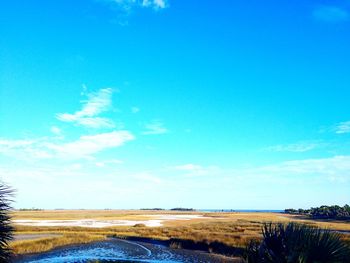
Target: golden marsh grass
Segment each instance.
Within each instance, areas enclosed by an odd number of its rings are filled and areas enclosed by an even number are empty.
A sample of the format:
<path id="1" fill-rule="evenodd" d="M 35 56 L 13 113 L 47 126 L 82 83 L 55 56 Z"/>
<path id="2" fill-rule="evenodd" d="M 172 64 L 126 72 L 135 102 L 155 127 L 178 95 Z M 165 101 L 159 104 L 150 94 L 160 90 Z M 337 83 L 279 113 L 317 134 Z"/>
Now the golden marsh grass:
<path id="1" fill-rule="evenodd" d="M 165 214 L 200 214 L 211 219 L 203 219 L 199 218 L 184 221 L 178 220 L 173 220 L 165 221 L 163 226 L 159 227 L 131 226 L 119 226 L 103 228 L 69 227 L 58 227 L 16 226 L 16 234 L 23 234 L 52 233 L 63 235 L 58 237 L 33 240 L 19 241 L 12 242 L 12 247 L 16 253 L 20 254 L 31 253 L 36 253 L 49 250 L 53 248 L 70 244 L 86 243 L 104 239 L 111 236 L 115 236 L 123 238 L 128 237 L 141 237 L 162 240 L 168 240 L 172 238 L 186 240 L 191 240 L 197 242 L 221 242 L 227 245 L 241 248 L 246 246 L 251 239 L 261 239 L 261 227 L 263 222 L 287 222 L 294 221 L 330 229 L 350 231 L 350 223 L 346 222 L 306 220 L 296 216 L 279 213 L 208 213 L 186 212 L 152 211 L 145 211 L 127 210 L 123 211 L 107 210 L 78 210 L 70 211 L 65 210 L 61 211 L 17 211 L 12 214 L 14 219 L 31 219 L 54 220 L 87 219 L 110 220 L 144 220 L 151 219 L 152 215 Z M 344 240 L 350 241 L 349 235 L 344 235 Z"/>

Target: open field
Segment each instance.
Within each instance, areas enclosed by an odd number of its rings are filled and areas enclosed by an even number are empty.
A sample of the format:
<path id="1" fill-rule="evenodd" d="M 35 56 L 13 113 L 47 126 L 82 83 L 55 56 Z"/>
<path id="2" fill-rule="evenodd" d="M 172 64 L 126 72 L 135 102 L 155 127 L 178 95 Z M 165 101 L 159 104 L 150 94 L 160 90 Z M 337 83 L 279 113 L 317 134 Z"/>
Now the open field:
<path id="1" fill-rule="evenodd" d="M 63 226 L 59 225 L 46 226 L 34 225 L 16 225 L 16 234 L 24 235 L 27 234 L 59 234 L 59 236 L 46 238 L 42 238 L 31 240 L 15 241 L 11 244 L 17 254 L 33 253 L 50 250 L 55 247 L 71 244 L 85 243 L 103 239 L 113 236 L 125 238 L 128 237 L 140 237 L 161 240 L 177 239 L 178 240 L 187 240 L 209 244 L 218 242 L 230 247 L 241 248 L 245 247 L 250 240 L 261 238 L 260 233 L 262 222 L 287 222 L 294 221 L 339 231 L 350 231 L 350 223 L 338 221 L 317 221 L 304 219 L 298 216 L 279 213 L 214 213 L 192 212 L 161 211 L 111 210 L 75 210 L 71 211 L 65 210 L 58 210 L 56 211 L 17 211 L 12 214 L 14 220 L 28 220 L 44 220 L 44 222 L 52 220 L 59 222 L 75 222 L 81 220 L 86 220 L 90 222 L 110 222 L 123 220 L 132 222 L 127 226 L 123 226 L 93 227 L 84 227 L 76 226 L 76 224 Z M 162 225 L 158 227 L 147 227 L 147 222 L 152 220 L 159 220 Z M 345 240 L 350 240 L 350 235 L 344 235 Z"/>

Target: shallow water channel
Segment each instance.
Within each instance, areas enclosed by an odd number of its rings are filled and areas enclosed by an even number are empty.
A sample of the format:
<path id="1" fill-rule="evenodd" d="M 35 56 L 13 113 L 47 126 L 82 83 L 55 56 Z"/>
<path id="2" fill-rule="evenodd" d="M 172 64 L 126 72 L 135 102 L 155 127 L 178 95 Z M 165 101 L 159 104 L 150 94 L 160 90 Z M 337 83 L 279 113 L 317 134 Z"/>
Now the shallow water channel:
<path id="1" fill-rule="evenodd" d="M 140 242 L 129 241 L 117 239 L 82 245 L 76 245 L 58 249 L 37 255 L 27 256 L 21 259 L 17 259 L 15 263 L 27 263 L 31 262 L 44 263 L 67 263 L 74 262 L 78 263 L 83 262 L 95 263 L 100 262 L 107 262 L 111 263 L 124 262 L 136 262 L 165 263 L 192 262 L 238 262 L 232 259 L 210 254 L 204 252 L 170 248 L 163 245 Z"/>

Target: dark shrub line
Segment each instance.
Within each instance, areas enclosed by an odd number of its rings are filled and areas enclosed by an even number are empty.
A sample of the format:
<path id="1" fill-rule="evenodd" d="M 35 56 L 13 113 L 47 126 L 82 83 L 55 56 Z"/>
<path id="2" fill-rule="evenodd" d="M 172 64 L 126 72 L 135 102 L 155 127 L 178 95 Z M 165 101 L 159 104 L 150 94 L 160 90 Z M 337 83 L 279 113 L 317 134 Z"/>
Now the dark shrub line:
<path id="1" fill-rule="evenodd" d="M 329 206 L 324 206 L 326 205 L 318 207 L 307 209 L 285 209 L 285 213 L 292 214 L 304 215 L 309 216 L 315 219 L 331 219 L 346 220 L 350 220 L 350 207 L 349 205 L 345 205 L 342 207 L 337 205 Z"/>

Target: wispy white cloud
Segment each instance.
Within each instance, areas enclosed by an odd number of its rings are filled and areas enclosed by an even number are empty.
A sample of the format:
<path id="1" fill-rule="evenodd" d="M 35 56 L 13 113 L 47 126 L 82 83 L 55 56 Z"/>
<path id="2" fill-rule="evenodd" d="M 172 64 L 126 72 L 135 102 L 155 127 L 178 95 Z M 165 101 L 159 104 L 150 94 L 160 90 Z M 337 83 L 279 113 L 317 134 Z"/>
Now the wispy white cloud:
<path id="1" fill-rule="evenodd" d="M 103 162 L 97 162 L 94 164 L 98 167 L 105 167 L 105 163 Z"/>
<path id="2" fill-rule="evenodd" d="M 62 132 L 61 129 L 55 126 L 52 126 L 50 130 L 51 130 L 52 133 L 59 136 L 59 134 L 60 136 Z"/>
<path id="3" fill-rule="evenodd" d="M 110 109 L 112 104 L 112 96 L 113 90 L 110 88 L 102 89 L 95 93 L 88 94 L 88 99 L 82 102 L 82 109 L 72 114 L 68 113 L 60 113 L 56 115 L 57 119 L 64 122 L 69 122 L 77 124 L 83 126 L 93 128 L 112 128 L 116 126 L 113 121 L 107 118 L 102 117 L 98 117 L 98 115 Z"/>
<path id="4" fill-rule="evenodd" d="M 170 167 L 168 169 L 185 173 L 182 175 L 204 175 L 215 176 L 212 178 L 232 180 L 239 182 L 239 181 L 254 182 L 268 181 L 273 183 L 284 182 L 296 182 L 302 180 L 315 180 L 333 182 L 350 182 L 350 156 L 339 156 L 341 155 L 327 158 L 321 158 L 297 160 L 286 161 L 265 165 L 248 167 L 234 168 L 228 168 L 228 169 L 216 166 L 205 166 L 191 163 Z"/>
<path id="5" fill-rule="evenodd" d="M 0 139 L 0 145 L 3 149 L 6 148 L 12 148 L 23 147 L 31 145 L 36 141 L 32 140 L 16 140 L 4 139 Z"/>
<path id="6" fill-rule="evenodd" d="M 83 126 L 94 128 L 111 128 L 115 127 L 115 125 L 113 121 L 107 118 L 95 117 L 91 118 L 81 118 L 77 119 L 77 123 Z"/>
<path id="7" fill-rule="evenodd" d="M 168 5 L 167 1 L 165 0 L 143 0 L 142 2 L 142 6 L 145 7 L 151 7 L 155 9 L 163 9 L 167 7 Z"/>
<path id="8" fill-rule="evenodd" d="M 168 130 L 161 121 L 155 120 L 151 122 L 146 124 L 145 127 L 146 130 L 141 133 L 145 135 L 150 135 L 163 134 L 168 133 Z"/>
<path id="9" fill-rule="evenodd" d="M 216 174 L 221 170 L 219 167 L 215 166 L 204 166 L 196 164 L 188 163 L 190 164 L 185 164 L 172 167 L 173 169 L 179 171 L 184 172 L 187 174 L 185 175 L 193 176 L 197 176 L 212 175 Z"/>
<path id="10" fill-rule="evenodd" d="M 131 10 L 133 8 L 151 8 L 155 10 L 163 9 L 168 7 L 168 1 L 166 0 L 104 0 L 110 3 L 118 6 L 123 9 L 127 11 Z"/>
<path id="11" fill-rule="evenodd" d="M 182 165 L 180 165 L 173 167 L 177 170 L 184 171 L 194 171 L 203 169 L 204 168 L 200 165 L 192 164 L 186 164 Z"/>
<path id="12" fill-rule="evenodd" d="M 347 10 L 340 7 L 334 6 L 322 5 L 320 6 L 319 6 L 314 9 L 312 14 L 314 18 L 315 19 L 319 21 L 330 22 L 341 22 L 348 21 L 350 17 L 349 13 Z"/>
<path id="13" fill-rule="evenodd" d="M 328 158 L 311 159 L 299 160 L 287 161 L 271 165 L 263 166 L 245 170 L 245 173 L 252 173 L 258 175 L 281 176 L 297 177 L 300 178 L 300 175 L 306 176 L 303 178 L 307 178 L 307 176 L 326 176 L 330 181 L 343 180 L 350 181 L 350 156 L 336 156 Z"/>
<path id="14" fill-rule="evenodd" d="M 65 159 L 90 158 L 94 155 L 107 149 L 119 147 L 127 142 L 136 139 L 129 131 L 113 131 L 113 132 L 82 136 L 77 140 L 70 142 L 53 141 L 49 138 L 43 138 L 35 140 L 12 140 L 0 139 L 0 154 L 30 161 L 37 159 L 50 159 L 48 158 Z M 109 162 L 113 161 L 106 161 Z"/>
<path id="15" fill-rule="evenodd" d="M 53 156 L 41 146 L 46 139 L 44 138 L 38 138 L 40 139 L 32 140 L 16 140 L 4 139 L 0 139 L 0 154 L 11 157 L 13 157 L 21 159 L 45 159 L 50 158 Z"/>
<path id="16" fill-rule="evenodd" d="M 347 122 L 342 122 L 337 125 L 336 126 L 335 132 L 338 134 L 341 134 L 350 133 L 350 121 L 345 121 Z"/>
<path id="17" fill-rule="evenodd" d="M 136 107 L 132 107 L 131 110 L 132 113 L 138 113 L 140 110 L 140 108 Z"/>
<path id="18" fill-rule="evenodd" d="M 112 159 L 114 160 L 109 160 L 103 161 L 107 164 L 121 164 L 125 162 L 123 161 L 118 159 Z"/>
<path id="19" fill-rule="evenodd" d="M 51 133 L 56 136 L 53 138 L 63 140 L 65 137 L 63 132 L 61 128 L 60 130 L 60 128 L 56 126 L 52 126 L 50 129 Z"/>
<path id="20" fill-rule="evenodd" d="M 112 131 L 114 132 L 104 133 L 93 135 L 81 136 L 78 140 L 71 142 L 63 144 L 55 144 L 47 143 L 46 146 L 55 152 L 62 157 L 70 157 L 68 158 L 77 157 L 86 157 L 90 156 L 107 149 L 112 148 L 118 147 L 122 145 L 128 141 L 134 140 L 135 137 L 128 131 Z"/>
<path id="21" fill-rule="evenodd" d="M 105 167 L 105 166 L 110 164 L 115 165 L 115 164 L 119 165 L 123 163 L 123 162 L 124 161 L 115 159 L 113 160 L 106 160 L 100 161 L 95 163 L 96 166 L 101 167 Z"/>
<path id="22" fill-rule="evenodd" d="M 282 145 L 277 145 L 271 146 L 266 148 L 266 150 L 276 152 L 305 152 L 313 150 L 322 146 L 324 144 L 313 142 L 300 142 L 298 143 Z"/>

